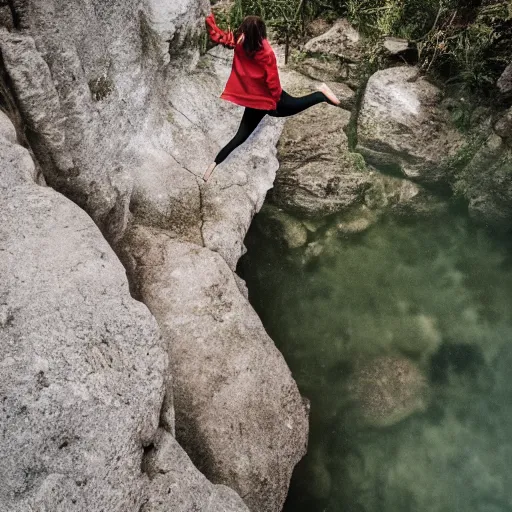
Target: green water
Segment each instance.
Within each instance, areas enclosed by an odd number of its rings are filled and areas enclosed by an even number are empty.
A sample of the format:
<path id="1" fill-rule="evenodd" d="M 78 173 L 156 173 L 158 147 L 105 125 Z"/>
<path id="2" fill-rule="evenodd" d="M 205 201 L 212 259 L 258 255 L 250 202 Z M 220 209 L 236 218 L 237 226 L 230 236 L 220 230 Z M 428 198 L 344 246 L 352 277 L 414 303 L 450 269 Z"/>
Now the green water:
<path id="1" fill-rule="evenodd" d="M 311 402 L 311 430 L 308 454 L 296 470 L 285 510 L 289 512 L 512 512 L 512 255 L 508 237 L 496 238 L 471 225 L 466 218 L 454 214 L 431 220 L 407 222 L 389 217 L 365 233 L 351 237 L 321 238 L 309 249 L 288 250 L 263 235 L 256 222 L 246 241 L 248 251 L 238 270 L 248 284 L 251 301 L 288 362 L 302 392 Z M 323 247 L 321 254 L 311 257 L 312 247 Z"/>

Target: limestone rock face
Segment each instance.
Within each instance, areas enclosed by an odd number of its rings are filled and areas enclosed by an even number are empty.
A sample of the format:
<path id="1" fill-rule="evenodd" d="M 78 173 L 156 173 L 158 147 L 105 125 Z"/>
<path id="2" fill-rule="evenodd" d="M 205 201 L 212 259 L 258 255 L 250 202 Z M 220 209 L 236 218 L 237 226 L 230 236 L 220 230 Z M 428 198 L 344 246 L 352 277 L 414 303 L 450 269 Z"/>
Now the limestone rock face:
<path id="1" fill-rule="evenodd" d="M 196 0 L 181 0 L 175 3 L 152 0 L 145 2 L 110 0 L 99 6 L 74 0 L 65 3 L 45 0 L 31 3 L 30 8 L 21 1 L 13 5 L 22 32 L 0 32 L 0 50 L 26 124 L 30 129 L 30 143 L 43 169 L 47 181 L 80 204 L 112 238 L 120 237 L 129 220 L 129 206 L 134 180 L 132 170 L 138 168 L 146 159 L 133 151 L 131 141 L 152 123 L 154 128 L 155 118 L 162 115 L 165 98 L 162 70 L 173 53 L 174 67 L 186 67 L 196 60 L 198 52 L 187 42 L 203 25 L 203 15 L 208 9 L 207 2 Z M 152 143 L 146 139 L 143 147 L 151 149 Z"/>
<path id="2" fill-rule="evenodd" d="M 348 488 L 354 482 L 357 489 L 374 489 L 381 484 L 383 492 L 362 493 L 361 505 L 367 510 L 395 511 L 405 504 L 412 510 L 479 510 L 483 511 L 506 510 L 510 501 L 510 488 L 512 481 L 508 468 L 512 446 L 508 433 L 510 412 L 503 397 L 508 397 L 510 393 L 509 367 L 512 361 L 508 342 L 492 360 L 487 370 L 488 380 L 482 377 L 483 371 L 479 371 L 479 379 L 486 383 L 477 387 L 472 377 L 458 375 L 463 383 L 454 379 L 448 388 L 443 386 L 442 392 L 449 396 L 448 401 L 441 401 L 441 412 L 434 421 L 426 421 L 422 417 L 412 418 L 399 434 L 388 438 L 383 443 L 381 435 L 361 444 L 359 469 L 355 464 L 349 468 L 346 481 Z M 451 473 L 454 478 L 439 478 Z M 491 431 L 494 435 L 481 435 Z M 471 381 L 471 391 L 467 390 Z M 458 468 L 453 475 L 453 467 Z"/>
<path id="3" fill-rule="evenodd" d="M 156 322 L 145 306 L 131 298 L 124 269 L 90 217 L 73 203 L 49 188 L 36 185 L 33 162 L 27 150 L 16 144 L 14 128 L 7 116 L 0 112 L 0 341 L 0 385 L 3 395 L 0 443 L 0 509 L 14 512 L 27 510 L 153 512 L 173 510 L 187 512 L 197 507 L 218 512 L 245 512 L 249 511 L 234 491 L 210 484 L 198 471 L 170 433 L 174 429 L 172 404 L 167 397 L 168 359 Z M 165 420 L 169 431 L 157 427 Z M 151 447 L 147 455 L 143 447 Z"/>
<path id="4" fill-rule="evenodd" d="M 448 113 L 441 106 L 441 93 L 439 89 L 422 78 L 417 78 L 417 69 L 409 67 L 398 67 L 377 72 L 369 79 L 358 120 L 358 151 L 362 153 L 367 162 L 380 169 L 392 170 L 418 182 L 433 183 L 449 180 L 445 168 L 446 164 L 464 145 L 463 138 L 451 124 Z"/>
<path id="5" fill-rule="evenodd" d="M 0 415 L 2 430 L 0 437 L 0 510 L 136 511 L 143 505 L 148 478 L 140 472 L 143 449 L 151 440 L 158 425 L 167 361 L 156 323 L 145 306 L 131 299 L 123 267 L 91 219 L 75 205 L 51 189 L 36 185 L 31 175 L 34 167 L 26 150 L 0 136 L 0 357 L 3 406 Z"/>
<path id="6" fill-rule="evenodd" d="M 343 130 L 349 122 L 350 113 L 326 104 L 322 104 L 288 120 L 278 146 L 279 158 L 281 164 L 271 195 L 273 202 L 285 210 L 309 217 L 322 217 L 344 210 L 360 202 L 370 182 L 370 177 L 360 156 L 350 153 L 348 149 L 348 140 Z"/>
<path id="7" fill-rule="evenodd" d="M 177 438 L 200 470 L 213 482 L 226 484 L 238 492 L 252 511 L 275 512 L 282 510 L 293 468 L 305 452 L 307 440 L 307 410 L 282 356 L 266 334 L 258 317 L 238 288 L 232 273 L 225 261 L 216 253 L 192 244 L 174 241 L 163 235 L 156 235 L 143 227 L 132 232 L 127 245 L 132 254 L 134 281 L 139 283 L 139 294 L 157 319 L 169 344 L 176 412 Z"/>
<path id="8" fill-rule="evenodd" d="M 347 388 L 350 399 L 354 402 L 357 419 L 364 425 L 374 427 L 383 427 L 390 426 L 399 422 L 416 412 L 424 410 L 428 402 L 428 387 L 427 380 L 413 362 L 407 359 L 386 356 L 377 358 L 356 369 L 350 380 Z"/>
<path id="9" fill-rule="evenodd" d="M 171 434 L 164 429 L 160 429 L 155 438 L 152 447 L 148 452 L 143 462 L 144 472 L 148 474 L 151 480 L 147 500 L 142 510 L 144 512 L 189 512 L 193 510 L 223 512 L 249 512 L 241 499 L 233 490 L 221 485 L 213 485 L 195 468 L 187 455 Z"/>
<path id="10" fill-rule="evenodd" d="M 161 1 L 111 0 L 101 3 L 49 0 L 36 0 L 30 3 L 12 2 L 16 21 L 11 32 L 0 28 L 0 49 L 31 147 L 46 181 L 87 211 L 130 269 L 139 250 L 150 251 L 155 260 L 167 262 L 166 249 L 160 242 L 189 243 L 213 257 L 205 276 L 221 287 L 229 275 L 232 297 L 240 315 L 247 315 L 255 345 L 254 367 L 237 366 L 240 375 L 230 383 L 230 396 L 246 397 L 236 402 L 236 416 L 245 429 L 227 447 L 214 432 L 215 427 L 227 432 L 233 422 L 218 402 L 212 416 L 200 412 L 210 388 L 216 384 L 194 379 L 185 387 L 183 375 L 190 370 L 187 357 L 178 358 L 171 369 L 162 369 L 167 386 L 160 418 L 167 432 L 174 430 L 171 378 L 182 384 L 176 406 L 180 435 L 195 463 L 204 464 L 197 454 L 206 452 L 215 463 L 204 469 L 212 480 L 239 489 L 254 510 L 281 510 L 292 469 L 304 452 L 307 435 L 307 416 L 296 386 L 287 367 L 240 291 L 245 287 L 232 273 L 245 249 L 242 243 L 254 215 L 261 207 L 277 171 L 276 146 L 283 124 L 280 120 L 267 119 L 250 140 L 219 167 L 207 187 L 202 184 L 201 175 L 223 145 L 235 135 L 243 110 L 218 99 L 230 70 L 232 53 L 219 47 L 200 59 L 197 41 L 210 5 L 204 0 Z M 182 328 L 167 281 L 142 272 L 133 275 L 132 287 L 171 297 L 162 302 L 169 310 L 158 309 L 157 319 L 164 332 L 164 345 L 173 355 L 174 331 Z M 154 510 L 181 506 L 185 511 L 201 506 L 213 508 L 226 493 L 210 489 L 206 480 L 183 481 L 184 488 L 200 488 L 197 500 L 178 503 L 179 486 L 172 483 L 177 474 L 158 474 L 156 486 L 163 491 L 166 484 L 173 490 L 168 498 L 155 496 Z M 204 375 L 223 376 L 231 348 L 250 337 L 236 322 L 226 337 L 231 343 L 218 343 L 216 358 L 203 359 L 200 345 L 191 345 L 198 353 L 189 356 L 205 366 Z M 22 148 L 12 145 L 5 149 L 17 157 L 15 164 L 25 176 L 35 176 L 36 167 Z M 197 263 L 191 250 L 180 259 L 180 265 L 188 270 L 179 288 L 200 291 L 192 286 L 200 275 L 190 270 Z M 169 465 L 179 447 L 163 443 L 149 452 Z M 249 395 L 259 404 L 269 400 L 258 421 L 254 420 Z M 191 296 L 183 304 L 194 319 L 196 304 Z M 222 303 L 209 305 L 213 315 L 223 315 Z M 135 234 L 141 230 L 152 234 L 140 244 Z M 4 181 L 11 186 L 19 179 L 10 175 Z M 12 140 L 12 129 L 8 127 L 6 136 Z M 218 495 L 209 503 L 207 493 Z M 182 339 L 195 340 L 191 333 Z"/>

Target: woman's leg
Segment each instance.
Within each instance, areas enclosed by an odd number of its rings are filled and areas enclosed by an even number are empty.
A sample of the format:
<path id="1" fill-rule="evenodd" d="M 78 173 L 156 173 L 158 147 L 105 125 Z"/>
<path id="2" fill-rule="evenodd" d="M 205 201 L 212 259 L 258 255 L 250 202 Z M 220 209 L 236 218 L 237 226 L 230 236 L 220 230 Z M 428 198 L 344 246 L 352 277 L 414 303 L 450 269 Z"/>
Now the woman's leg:
<path id="1" fill-rule="evenodd" d="M 325 93 L 320 91 L 301 97 L 293 97 L 283 91 L 280 101 L 278 102 L 276 110 L 269 115 L 276 117 L 287 117 L 295 115 L 318 104 L 325 102 L 335 105 L 335 103 L 329 99 Z"/>
<path id="2" fill-rule="evenodd" d="M 243 144 L 256 129 L 267 113 L 267 111 L 254 109 L 250 108 L 246 108 L 244 113 L 237 133 L 234 137 L 218 154 L 214 162 L 218 165 L 224 161 L 236 148 Z"/>

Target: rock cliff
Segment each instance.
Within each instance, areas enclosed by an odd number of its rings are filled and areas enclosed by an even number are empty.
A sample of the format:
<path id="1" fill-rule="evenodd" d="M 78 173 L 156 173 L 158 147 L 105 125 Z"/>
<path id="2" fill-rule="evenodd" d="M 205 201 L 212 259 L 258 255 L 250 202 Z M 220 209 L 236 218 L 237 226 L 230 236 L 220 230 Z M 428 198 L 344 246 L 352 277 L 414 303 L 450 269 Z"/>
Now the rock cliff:
<path id="1" fill-rule="evenodd" d="M 172 416 L 172 405 L 166 392 L 168 357 L 156 322 L 144 305 L 131 298 L 124 269 L 90 217 L 73 203 L 50 188 L 36 183 L 35 166 L 28 151 L 17 144 L 15 130 L 7 117 L 0 111 L 0 276 L 0 387 L 2 394 L 0 449 L 0 509 L 13 512 L 31 510 L 72 511 L 118 511 L 199 510 L 230 510 L 241 512 L 248 510 L 234 492 L 211 484 L 200 474 L 167 429 L 159 428 L 162 405 L 167 403 L 167 414 Z M 156 481 L 151 473 L 153 452 L 166 459 Z M 165 439 L 165 450 L 161 449 L 161 438 Z"/>
<path id="2" fill-rule="evenodd" d="M 199 43 L 208 2 L 196 0 L 97 1 L 19 0 L 2 13 L 0 33 L 3 85 L 15 101 L 2 100 L 2 108 L 19 121 L 18 134 L 34 155 L 13 144 L 12 126 L 6 128 L 12 141 L 2 160 L 2 182 L 16 184 L 16 173 L 31 173 L 32 191 L 27 192 L 38 207 L 31 211 L 5 204 L 0 210 L 15 225 L 6 224 L 9 248 L 26 228 L 30 234 L 1 272 L 15 279 L 14 264 L 30 268 L 41 284 L 11 282 L 10 288 L 26 294 L 32 286 L 44 288 L 51 298 L 39 316 L 51 324 L 55 314 L 60 328 L 47 331 L 44 362 L 35 364 L 34 383 L 13 374 L 8 389 L 23 401 L 25 387 L 49 379 L 47 365 L 69 386 L 45 399 L 48 411 L 73 410 L 33 436 L 18 422 L 39 418 L 46 409 L 18 407 L 14 401 L 4 410 L 15 420 L 7 427 L 0 449 L 7 452 L 26 435 L 34 437 L 29 456 L 10 461 L 9 473 L 30 475 L 30 485 L 18 484 L 0 499 L 19 507 L 36 495 L 50 503 L 75 499 L 69 489 L 70 481 L 80 489 L 77 504 L 67 503 L 62 510 L 86 510 L 99 494 L 105 501 L 93 505 L 99 510 L 244 510 L 242 503 L 226 489 L 213 486 L 195 470 L 172 436 L 174 430 L 193 461 L 213 483 L 226 485 L 239 492 L 252 511 L 278 511 L 282 507 L 293 468 L 305 452 L 307 437 L 307 410 L 286 365 L 244 297 L 244 285 L 233 275 L 252 216 L 260 209 L 278 166 L 274 152 L 283 124 L 269 119 L 253 137 L 250 151 L 238 151 L 217 172 L 211 184 L 204 186 L 199 177 L 220 147 L 233 135 L 240 117 L 239 109 L 217 99 L 229 69 L 229 51 L 217 49 L 200 58 Z M 160 330 L 145 308 L 130 298 L 120 264 L 87 216 L 56 192 L 33 184 L 36 168 L 46 182 L 88 213 L 128 269 L 132 294 L 144 301 L 157 319 Z M 6 347 L 16 344 L 20 365 L 36 356 L 38 340 L 23 345 L 13 343 L 28 327 L 20 326 L 18 332 L 2 329 Z M 78 302 L 62 319 L 60 301 Z M 56 442 L 58 459 L 42 448 Z M 85 405 L 72 408 L 74 392 Z M 101 368 L 96 384 L 90 365 Z M 72 295 L 60 294 L 61 286 L 70 286 Z M 147 448 L 142 466 L 149 479 L 140 470 L 143 446 Z M 87 340 L 79 350 L 75 338 Z M 79 315 L 80 299 L 88 306 Z M 20 195 L 13 204 L 27 203 Z M 14 185 L 4 192 L 10 198 Z"/>

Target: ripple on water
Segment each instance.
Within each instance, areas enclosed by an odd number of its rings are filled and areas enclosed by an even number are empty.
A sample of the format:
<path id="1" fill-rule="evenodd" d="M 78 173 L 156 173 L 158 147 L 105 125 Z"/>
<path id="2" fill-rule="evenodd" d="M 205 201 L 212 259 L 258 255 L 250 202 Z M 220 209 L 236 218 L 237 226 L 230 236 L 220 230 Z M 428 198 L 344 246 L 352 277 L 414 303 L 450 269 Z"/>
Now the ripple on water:
<path id="1" fill-rule="evenodd" d="M 512 271 L 510 246 L 506 240 L 496 240 L 461 217 L 454 217 L 405 223 L 389 218 L 363 234 L 351 237 L 310 240 L 310 247 L 285 251 L 254 229 L 247 238 L 248 253 L 242 261 L 239 270 L 248 283 L 252 303 L 288 361 L 304 395 L 311 399 L 311 433 L 309 453 L 296 470 L 286 511 L 372 512 L 451 511 L 511 512 L 512 506 Z M 321 252 L 310 249 L 321 245 Z"/>

